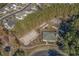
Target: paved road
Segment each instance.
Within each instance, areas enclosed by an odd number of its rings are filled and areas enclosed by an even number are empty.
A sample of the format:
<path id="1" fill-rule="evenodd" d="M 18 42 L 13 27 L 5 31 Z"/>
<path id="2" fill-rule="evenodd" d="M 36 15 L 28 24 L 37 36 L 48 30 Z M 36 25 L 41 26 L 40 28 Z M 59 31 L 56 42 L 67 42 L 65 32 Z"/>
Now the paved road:
<path id="1" fill-rule="evenodd" d="M 48 56 L 48 51 L 46 50 L 42 51 L 39 51 L 31 55 L 34 56 Z"/>
<path id="2" fill-rule="evenodd" d="M 50 47 L 46 49 L 45 50 L 43 46 L 42 48 L 39 48 L 39 49 L 32 52 L 31 55 L 36 56 L 48 56 L 48 51 L 50 48 Z M 68 55 L 57 48 L 53 47 L 52 48 L 54 55 L 56 54 L 57 55 L 61 55 L 66 56 Z M 40 51 L 40 49 L 41 49 L 41 50 Z"/>
<path id="3" fill-rule="evenodd" d="M 34 52 L 36 53 L 32 54 L 32 56 L 49 56 L 50 55 L 51 56 L 48 52 L 50 51 L 48 50 L 41 50 L 43 51 Z M 52 51 L 52 56 L 58 56 L 62 56 L 64 55 L 60 53 L 60 52 L 53 49 L 52 49 L 51 53 Z"/>
<path id="4" fill-rule="evenodd" d="M 28 8 L 26 7 L 28 7 L 32 4 L 30 3 L 22 9 L 18 11 L 14 12 L 11 13 L 4 16 L 0 18 L 0 20 L 4 19 L 10 16 L 22 11 L 26 9 Z"/>

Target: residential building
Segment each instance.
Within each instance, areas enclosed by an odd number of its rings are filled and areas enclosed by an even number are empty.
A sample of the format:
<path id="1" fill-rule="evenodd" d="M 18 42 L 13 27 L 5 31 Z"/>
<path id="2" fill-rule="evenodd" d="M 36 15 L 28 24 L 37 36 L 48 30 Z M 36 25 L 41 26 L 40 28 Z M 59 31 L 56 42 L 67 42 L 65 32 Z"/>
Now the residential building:
<path id="1" fill-rule="evenodd" d="M 14 28 L 16 22 L 14 20 L 10 20 L 9 18 L 9 20 L 5 19 L 4 21 L 3 19 L 3 24 L 6 29 L 10 30 Z"/>

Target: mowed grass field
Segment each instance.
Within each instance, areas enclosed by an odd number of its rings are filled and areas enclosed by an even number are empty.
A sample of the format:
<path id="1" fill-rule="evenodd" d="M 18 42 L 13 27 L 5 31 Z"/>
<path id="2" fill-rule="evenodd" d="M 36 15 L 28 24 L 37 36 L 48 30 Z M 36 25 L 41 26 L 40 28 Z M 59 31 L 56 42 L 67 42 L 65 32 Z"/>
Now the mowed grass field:
<path id="1" fill-rule="evenodd" d="M 25 20 L 19 21 L 18 21 L 15 27 L 12 31 L 14 31 L 17 36 L 20 37 L 27 33 L 28 32 L 41 24 L 46 21 L 48 21 L 56 17 L 62 16 L 63 17 L 68 16 L 66 15 L 70 15 L 77 14 L 79 11 L 79 4 L 49 4 L 49 7 L 48 4 L 42 4 L 42 8 L 41 6 L 42 9 L 37 11 L 33 13 L 28 15 L 28 16 L 23 19 Z"/>

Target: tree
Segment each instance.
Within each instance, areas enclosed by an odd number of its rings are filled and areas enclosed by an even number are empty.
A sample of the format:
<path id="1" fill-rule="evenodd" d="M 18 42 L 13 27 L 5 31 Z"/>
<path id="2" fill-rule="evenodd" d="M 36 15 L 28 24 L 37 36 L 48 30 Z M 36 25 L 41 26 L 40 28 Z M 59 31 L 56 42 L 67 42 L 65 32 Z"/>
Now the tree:
<path id="1" fill-rule="evenodd" d="M 70 26 L 71 24 L 70 29 L 70 31 L 65 35 L 64 39 L 64 43 L 66 43 L 64 47 L 65 48 L 66 47 L 65 51 L 67 49 L 70 51 L 65 53 L 68 53 L 70 55 L 79 55 L 79 40 L 78 31 L 77 31 L 75 26 L 76 22 L 78 22 L 78 19 L 76 19 L 72 22 L 71 22 Z M 77 24 L 78 24 L 79 23 L 77 23 Z"/>
<path id="2" fill-rule="evenodd" d="M 24 56 L 25 54 L 23 50 L 17 49 L 17 51 L 12 55 L 15 56 Z"/>

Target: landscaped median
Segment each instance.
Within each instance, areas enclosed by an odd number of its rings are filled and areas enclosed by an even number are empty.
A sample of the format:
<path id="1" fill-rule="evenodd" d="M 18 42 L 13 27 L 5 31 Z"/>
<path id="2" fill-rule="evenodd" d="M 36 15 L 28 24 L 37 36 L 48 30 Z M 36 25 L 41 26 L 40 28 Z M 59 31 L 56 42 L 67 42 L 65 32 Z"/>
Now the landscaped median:
<path id="1" fill-rule="evenodd" d="M 2 8 L 8 4 L 6 3 L 0 3 L 0 8 Z"/>

